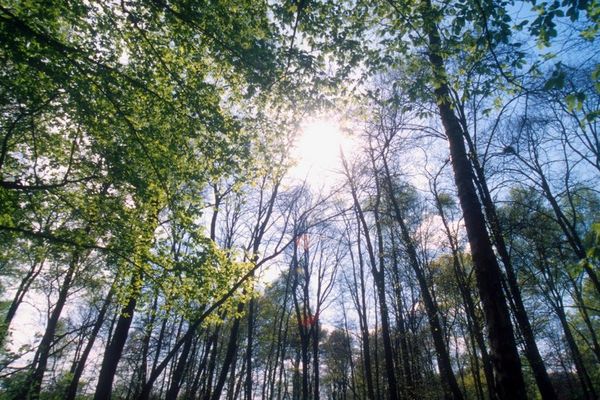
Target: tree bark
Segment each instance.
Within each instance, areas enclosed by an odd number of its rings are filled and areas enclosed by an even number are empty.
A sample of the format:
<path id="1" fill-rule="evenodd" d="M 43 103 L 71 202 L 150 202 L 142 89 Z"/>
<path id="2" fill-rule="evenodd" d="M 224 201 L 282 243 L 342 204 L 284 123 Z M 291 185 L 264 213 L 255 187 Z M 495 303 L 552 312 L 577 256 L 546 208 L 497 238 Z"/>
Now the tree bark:
<path id="1" fill-rule="evenodd" d="M 181 353 L 176 365 L 175 369 L 172 373 L 169 387 L 165 396 L 165 400 L 176 400 L 178 396 L 181 385 L 185 372 L 188 362 L 190 351 L 192 347 L 194 336 L 190 334 L 185 340 L 182 349 Z"/>
<path id="2" fill-rule="evenodd" d="M 360 234 L 361 230 L 359 222 L 357 229 L 357 246 L 359 269 L 359 279 L 360 289 L 357 287 L 356 290 L 361 292 L 357 294 L 357 311 L 359 318 L 359 325 L 360 329 L 363 354 L 363 360 L 364 372 L 367 389 L 367 399 L 371 400 L 375 400 L 375 394 L 371 364 L 370 337 L 368 329 L 368 325 L 366 303 L 366 287 L 364 273 L 364 259 L 362 253 Z M 360 220 L 357 212 L 357 220 L 360 221 Z M 355 281 L 355 287 L 358 284 Z"/>
<path id="3" fill-rule="evenodd" d="M 502 275 L 491 244 L 480 202 L 473 182 L 474 178 L 472 167 L 464 143 L 464 135 L 459 121 L 449 104 L 450 94 L 448 86 L 444 61 L 441 55 L 442 45 L 430 0 L 424 0 L 422 4 L 423 10 L 423 26 L 429 42 L 427 53 L 433 72 L 435 83 L 434 93 L 441 119 L 449 144 L 455 181 L 458 191 L 458 195 L 463 214 L 474 265 L 476 278 L 488 329 L 488 338 L 490 343 L 491 355 L 497 382 L 496 388 L 501 399 L 512 400 L 526 399 L 527 395 L 518 352 L 505 296 L 502 290 Z"/>
<path id="4" fill-rule="evenodd" d="M 422 298 L 424 303 L 437 356 L 438 365 L 440 372 L 444 394 L 447 399 L 462 400 L 463 396 L 455 376 L 453 372 L 449 354 L 444 338 L 442 327 L 438 314 L 439 309 L 430 291 L 429 286 L 420 262 L 418 258 L 416 249 L 405 221 L 404 215 L 396 198 L 394 188 L 386 158 L 382 157 L 385 173 L 385 179 L 387 183 L 389 197 L 392 203 L 396 221 L 400 228 L 401 238 L 408 256 L 409 262 L 417 278 Z"/>
<path id="5" fill-rule="evenodd" d="M 464 305 L 469 332 L 474 341 L 477 345 L 481 354 L 481 361 L 483 365 L 484 374 L 486 379 L 488 395 L 490 399 L 495 399 L 496 395 L 493 370 L 483 335 L 483 330 L 479 319 L 476 312 L 475 303 L 473 299 L 464 268 L 461 262 L 458 246 L 456 240 L 453 236 L 449 226 L 447 220 L 444 210 L 439 198 L 435 182 L 434 180 L 433 188 L 436 205 L 447 237 L 451 248 L 454 273 Z M 477 354 L 475 344 L 473 344 L 474 358 L 478 366 Z M 478 376 L 480 371 L 474 371 Z"/>
<path id="6" fill-rule="evenodd" d="M 5 326 L 7 332 L 13 319 L 19 307 L 28 291 L 30 286 L 39 274 L 43 268 L 45 260 L 45 256 L 39 261 L 34 261 L 26 275 L 22 279 L 10 305 L 8 309 L 4 320 Z"/>
<path id="7" fill-rule="evenodd" d="M 138 297 L 137 289 L 133 289 L 133 293 L 130 296 L 127 304 L 120 313 L 114 333 L 104 355 L 94 397 L 94 400 L 111 400 L 112 386 L 116 372 L 117 366 L 122 354 L 124 346 L 128 337 L 129 329 L 132 322 Z M 137 284 L 137 275 L 131 279 L 130 287 L 134 288 Z"/>
<path id="8" fill-rule="evenodd" d="M 56 303 L 48 320 L 47 326 L 36 353 L 33 364 L 36 367 L 30 379 L 29 387 L 23 387 L 26 391 L 28 388 L 27 398 L 32 400 L 39 398 L 44 374 L 46 370 L 50 354 L 51 347 L 56 331 L 59 319 L 66 302 L 73 278 L 79 265 L 80 258 L 78 253 L 74 253 L 71 260 L 63 281 L 59 291 L 59 295 Z"/>
<path id="9" fill-rule="evenodd" d="M 557 400 L 556 393 L 552 385 L 543 360 L 538 349 L 533 331 L 523 302 L 518 282 L 506 244 L 503 237 L 500 222 L 488 188 L 487 183 L 483 169 L 480 165 L 476 155 L 476 150 L 467 132 L 465 131 L 465 138 L 472 154 L 472 164 L 476 175 L 477 185 L 484 207 L 496 248 L 505 267 L 508 286 L 508 294 L 512 299 L 511 306 L 525 345 L 525 354 L 528 360 L 541 395 L 543 400 Z"/>
<path id="10" fill-rule="evenodd" d="M 234 321 L 232 326 L 225 356 L 220 374 L 215 387 L 213 391 L 211 399 L 214 400 L 219 400 L 220 397 L 227 378 L 230 367 L 235 357 L 238 346 L 238 339 L 241 320 L 238 316 Z M 239 314 L 243 311 L 244 303 L 239 302 L 237 308 L 237 313 Z"/>
<path id="11" fill-rule="evenodd" d="M 247 342 L 246 359 L 245 357 L 246 370 L 245 385 L 244 383 L 246 398 L 248 400 L 252 399 L 253 384 L 252 373 L 252 366 L 254 342 L 254 332 L 255 310 L 255 301 L 253 297 L 249 302 L 248 317 L 248 323 Z"/>
<path id="12" fill-rule="evenodd" d="M 358 199 L 355 186 L 353 182 L 349 182 L 351 187 L 351 192 L 357 215 L 363 230 L 367 247 L 367 252 L 371 266 L 372 273 L 377 291 L 380 311 L 381 315 L 382 337 L 384 348 L 384 356 L 386 367 L 386 375 L 388 387 L 388 395 L 390 400 L 398 400 L 398 388 L 395 373 L 393 354 L 389 325 L 389 316 L 385 294 L 385 276 L 382 263 L 379 270 L 377 268 L 377 260 L 363 211 Z M 379 205 L 376 204 L 374 208 L 377 211 L 375 216 L 376 224 L 379 224 L 379 217 L 377 214 Z M 345 164 L 346 174 L 349 181 L 351 181 L 350 172 Z M 378 193 L 376 200 L 377 204 L 380 200 L 380 193 Z M 380 248 L 378 253 L 382 254 L 382 249 Z"/>
<path id="13" fill-rule="evenodd" d="M 65 400 L 75 400 L 80 379 L 83 373 L 87 360 L 92 349 L 98 334 L 105 320 L 106 314 L 112 301 L 113 291 L 112 285 L 111 288 L 105 299 L 99 312 L 86 346 L 81 355 L 73 372 L 73 376 L 65 393 Z"/>
<path id="14" fill-rule="evenodd" d="M 592 381 L 585 367 L 583 359 L 576 342 L 571 332 L 563 306 L 555 305 L 555 311 L 557 314 L 565 335 L 565 339 L 567 343 L 576 368 L 577 374 L 579 378 L 581 385 L 584 397 L 587 400 L 594 400 L 598 399 L 597 395 L 595 392 Z"/>

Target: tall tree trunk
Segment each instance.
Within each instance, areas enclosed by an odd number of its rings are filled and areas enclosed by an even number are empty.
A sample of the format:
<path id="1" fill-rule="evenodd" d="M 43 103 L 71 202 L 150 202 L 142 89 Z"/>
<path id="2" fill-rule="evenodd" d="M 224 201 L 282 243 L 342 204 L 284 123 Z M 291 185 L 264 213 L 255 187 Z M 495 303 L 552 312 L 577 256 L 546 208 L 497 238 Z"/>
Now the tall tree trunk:
<path id="1" fill-rule="evenodd" d="M 4 329 L 8 330 L 13 319 L 19 307 L 27 293 L 31 285 L 42 270 L 45 262 L 45 254 L 40 261 L 34 261 L 26 275 L 22 279 L 4 318 Z"/>
<path id="2" fill-rule="evenodd" d="M 375 394 L 377 399 L 383 399 L 384 395 L 382 394 L 381 375 L 380 371 L 381 363 L 380 363 L 378 338 L 380 330 L 379 325 L 379 309 L 376 305 L 374 308 L 373 306 L 374 322 L 374 333 L 372 341 L 374 357 L 373 358 L 374 363 L 375 383 Z M 372 293 L 373 297 L 374 304 L 378 304 L 378 290 L 375 283 L 374 289 Z"/>
<path id="3" fill-rule="evenodd" d="M 392 251 L 392 273 L 394 293 L 397 311 L 396 322 L 396 328 L 399 342 L 400 352 L 400 360 L 402 367 L 402 373 L 404 381 L 400 388 L 404 393 L 405 397 L 414 397 L 414 386 L 409 349 L 406 324 L 404 313 L 404 300 L 403 285 L 401 281 L 397 249 L 394 235 L 390 235 Z"/>
<path id="4" fill-rule="evenodd" d="M 470 334 L 476 343 L 480 353 L 487 385 L 488 397 L 495 400 L 496 396 L 495 385 L 491 361 L 486 347 L 481 324 L 476 311 L 475 303 L 473 299 L 464 267 L 461 262 L 459 250 L 456 240 L 451 231 L 446 218 L 445 212 L 439 198 L 435 181 L 433 182 L 433 190 L 437 209 L 443 224 L 446 235 L 449 242 L 452 254 L 453 269 L 465 309 L 467 322 Z M 477 361 L 477 353 L 473 344 L 475 361 Z M 477 376 L 480 371 L 476 371 Z"/>
<path id="5" fill-rule="evenodd" d="M 463 400 L 463 397 L 452 369 L 449 352 L 444 339 L 444 335 L 438 314 L 438 307 L 430 291 L 424 271 L 418 258 L 416 248 L 405 221 L 404 215 L 396 198 L 394 188 L 386 158 L 382 157 L 385 173 L 385 179 L 387 183 L 388 190 L 388 194 L 393 206 L 395 218 L 400 228 L 401 238 L 408 256 L 409 262 L 417 278 L 422 298 L 424 303 L 437 356 L 438 365 L 442 381 L 442 386 L 447 399 Z"/>
<path id="6" fill-rule="evenodd" d="M 367 399 L 371 400 L 375 400 L 375 392 L 373 380 L 370 346 L 370 337 L 368 327 L 367 313 L 366 296 L 366 288 L 364 268 L 364 260 L 360 243 L 361 243 L 361 236 L 360 220 L 357 212 L 357 219 L 359 222 L 357 229 L 357 248 L 359 268 L 359 282 L 360 288 L 355 289 L 361 293 L 357 295 L 357 311 L 359 318 L 363 356 L 363 363 L 367 394 Z M 356 277 L 355 279 L 355 287 L 357 286 Z"/>
<path id="7" fill-rule="evenodd" d="M 108 309 L 112 301 L 114 285 L 113 285 L 107 295 L 103 303 L 95 322 L 86 346 L 81 355 L 73 372 L 73 375 L 68 387 L 65 392 L 64 400 L 75 400 L 80 379 L 84 371 L 87 360 L 96 340 L 98 334 L 105 320 Z"/>
<path id="8" fill-rule="evenodd" d="M 594 354 L 598 363 L 600 363 L 600 346 L 596 332 L 594 328 L 587 308 L 584 302 L 583 296 L 581 291 L 577 283 L 573 278 L 569 276 L 568 278 L 571 285 L 573 289 L 574 298 L 579 312 L 588 330 L 590 336 L 591 342 L 590 348 Z"/>
<path id="9" fill-rule="evenodd" d="M 241 317 L 235 318 L 232 326 L 222 367 L 218 380 L 212 394 L 211 400 L 219 400 L 229 372 L 232 363 L 235 357 L 238 347 L 238 340 Z M 240 302 L 237 307 L 237 314 L 242 314 L 244 307 L 244 303 Z"/>
<path id="10" fill-rule="evenodd" d="M 219 342 L 218 340 L 221 328 L 219 324 L 215 329 L 214 336 L 214 344 L 209 359 L 206 378 L 204 399 L 209 400 L 210 398 L 210 393 L 212 393 L 214 374 L 216 367 L 217 357 L 219 350 Z"/>
<path id="11" fill-rule="evenodd" d="M 188 398 L 196 399 L 197 398 L 202 398 L 202 396 L 198 396 L 197 393 L 200 388 L 202 375 L 206 373 L 206 367 L 208 363 L 209 356 L 211 353 L 211 349 L 216 339 L 216 337 L 212 334 L 209 335 L 207 332 L 207 336 L 202 353 L 201 359 L 196 371 L 194 380 L 190 389 Z"/>
<path id="12" fill-rule="evenodd" d="M 302 368 L 302 374 L 300 378 L 301 386 L 302 400 L 308 400 L 309 394 L 309 388 L 308 383 L 309 379 L 308 372 L 309 350 L 308 352 L 309 342 L 309 333 L 306 325 L 308 321 L 305 304 L 302 307 L 299 301 L 297 293 L 298 279 L 297 272 L 294 272 L 294 283 L 292 287 L 292 290 L 294 305 L 296 312 L 296 320 L 298 331 L 300 338 L 300 352 Z M 295 271 L 299 268 L 297 262 L 294 262 L 292 267 Z"/>
<path id="13" fill-rule="evenodd" d="M 404 305 L 402 289 L 398 268 L 397 255 L 393 254 L 393 270 L 395 294 L 397 307 L 396 325 L 397 333 L 399 336 L 400 358 L 402 366 L 402 372 L 404 380 L 403 390 L 404 390 L 406 397 L 414 396 L 414 385 L 412 373 L 412 369 L 410 363 L 409 345 L 408 345 L 406 324 L 404 314 Z"/>
<path id="14" fill-rule="evenodd" d="M 106 349 L 102 362 L 95 393 L 94 400 L 111 400 L 112 386 L 116 372 L 118 363 L 121 357 L 128 335 L 133 318 L 139 294 L 138 288 L 136 290 L 138 276 L 135 274 L 131 281 L 130 285 L 132 292 L 126 305 L 122 310 L 119 316 L 114 333 L 112 336 L 110 343 Z"/>
<path id="15" fill-rule="evenodd" d="M 165 400 L 176 400 L 178 396 L 188 362 L 190 351 L 192 347 L 194 336 L 189 334 L 185 339 L 180 356 L 177 361 L 176 366 L 171 377 L 170 383 L 169 387 L 165 396 Z"/>
<path id="16" fill-rule="evenodd" d="M 473 182 L 474 178 L 472 167 L 464 143 L 464 135 L 459 121 L 449 104 L 450 96 L 442 51 L 442 45 L 433 9 L 430 0 L 423 0 L 422 5 L 423 26 L 429 43 L 427 52 L 436 84 L 434 93 L 441 119 L 449 144 L 455 181 L 462 210 L 475 269 L 475 273 L 488 329 L 492 362 L 494 366 L 499 397 L 504 400 L 519 400 L 527 397 L 519 356 L 505 296 L 502 290 L 502 274 L 491 244 L 480 202 Z"/>
<path id="17" fill-rule="evenodd" d="M 312 329 L 313 338 L 312 336 L 313 368 L 313 400 L 319 400 L 320 396 L 319 379 L 320 370 L 319 369 L 319 322 L 316 316 L 314 322 Z"/>
<path id="18" fill-rule="evenodd" d="M 270 371 L 269 386 L 269 396 L 264 398 L 272 399 L 275 394 L 275 383 L 277 380 L 277 370 L 279 364 L 283 364 L 283 360 L 285 359 L 285 348 L 287 344 L 287 335 L 289 327 L 289 320 L 290 316 L 288 312 L 288 301 L 291 283 L 291 274 L 287 274 L 283 302 L 281 305 L 281 315 L 277 321 L 277 339 L 275 343 L 276 349 L 274 358 L 272 371 Z M 284 369 L 280 367 L 280 371 Z M 276 398 L 280 398 L 279 394 Z M 279 381 L 282 380 L 280 376 Z"/>
<path id="19" fill-rule="evenodd" d="M 522 298 L 518 282 L 506 244 L 503 237 L 501 225 L 487 183 L 484 171 L 478 160 L 475 147 L 469 135 L 465 130 L 464 135 L 472 155 L 471 159 L 476 177 L 477 187 L 484 206 L 485 214 L 488 220 L 495 246 L 505 267 L 508 286 L 508 294 L 512 298 L 511 307 L 525 345 L 525 354 L 528 360 L 541 395 L 543 400 L 557 400 L 556 393 L 552 385 L 543 360 L 536 343 L 535 338 Z"/>
<path id="20" fill-rule="evenodd" d="M 80 258 L 79 253 L 75 252 L 72 256 L 70 263 L 59 291 L 59 296 L 50 316 L 43 336 L 38 347 L 33 363 L 35 368 L 29 382 L 29 387 L 24 386 L 24 390 L 28 390 L 27 398 L 32 400 L 39 398 L 44 374 L 46 370 L 50 354 L 51 347 L 56 331 L 59 319 L 66 302 L 73 278 L 79 265 Z M 25 397 L 22 393 L 20 396 Z"/>
<path id="21" fill-rule="evenodd" d="M 350 175 L 347 165 L 345 165 L 346 174 L 349 181 L 355 209 L 359 220 L 362 227 L 372 272 L 378 296 L 379 307 L 381 315 L 382 335 L 382 339 L 384 347 L 384 356 L 386 367 L 386 375 L 388 387 L 388 395 L 390 400 L 398 400 L 398 388 L 395 373 L 394 360 L 390 333 L 389 316 L 385 293 L 385 274 L 383 268 L 383 264 L 380 265 L 380 270 L 377 269 L 377 260 L 364 214 L 360 205 L 355 188 Z M 376 224 L 379 224 L 379 216 L 375 215 Z M 376 202 L 380 202 L 380 197 L 378 193 Z M 382 254 L 383 249 L 380 248 L 378 253 Z M 375 210 L 379 207 L 377 203 Z"/>
<path id="22" fill-rule="evenodd" d="M 253 297 L 249 303 L 248 316 L 247 320 L 248 324 L 247 329 L 247 345 L 245 363 L 246 365 L 245 388 L 246 400 L 252 400 L 253 384 L 252 371 L 252 366 L 254 342 L 254 333 L 255 311 L 255 301 Z"/>
<path id="23" fill-rule="evenodd" d="M 148 312 L 149 316 L 148 320 L 144 324 L 144 333 L 140 347 L 140 355 L 139 376 L 134 386 L 135 390 L 133 391 L 132 398 L 136 398 L 139 394 L 147 379 L 148 361 L 150 349 L 150 342 L 157 316 L 159 293 L 155 292 L 151 308 Z M 151 369 L 154 369 L 156 362 L 156 356 L 160 353 L 160 349 L 162 346 L 162 340 L 164 333 L 164 329 L 168 318 L 164 318 L 156 345 L 156 355 Z"/>
<path id="24" fill-rule="evenodd" d="M 558 304 L 554 306 L 565 335 L 565 339 L 568 345 L 581 385 L 584 397 L 587 400 L 594 400 L 598 399 L 597 395 L 595 392 L 594 387 L 574 337 L 569 326 L 566 315 L 564 311 L 564 306 Z"/>

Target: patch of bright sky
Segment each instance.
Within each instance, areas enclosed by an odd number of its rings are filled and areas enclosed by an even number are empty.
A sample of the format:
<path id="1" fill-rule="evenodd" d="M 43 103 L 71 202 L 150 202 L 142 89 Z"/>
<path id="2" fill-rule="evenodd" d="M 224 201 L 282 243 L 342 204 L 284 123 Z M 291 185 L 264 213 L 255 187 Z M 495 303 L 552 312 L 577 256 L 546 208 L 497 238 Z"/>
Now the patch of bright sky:
<path id="1" fill-rule="evenodd" d="M 349 134 L 345 128 L 345 122 L 336 116 L 320 115 L 305 120 L 300 126 L 299 131 L 289 155 L 295 164 L 288 173 L 286 184 L 293 185 L 305 183 L 313 192 L 327 191 L 340 185 L 343 180 L 343 168 L 341 155 L 342 151 L 345 158 L 349 160 L 359 152 L 358 138 Z M 262 270 L 260 278 L 261 284 L 267 284 L 274 281 L 288 265 L 281 266 L 275 263 Z"/>
<path id="2" fill-rule="evenodd" d="M 290 155 L 296 163 L 291 169 L 288 175 L 291 180 L 295 182 L 306 181 L 309 186 L 315 190 L 331 188 L 340 182 L 342 167 L 342 152 L 347 159 L 351 159 L 358 150 L 357 138 L 350 136 L 343 127 L 343 121 L 331 116 L 318 116 L 307 120 L 301 124 L 301 128 Z"/>

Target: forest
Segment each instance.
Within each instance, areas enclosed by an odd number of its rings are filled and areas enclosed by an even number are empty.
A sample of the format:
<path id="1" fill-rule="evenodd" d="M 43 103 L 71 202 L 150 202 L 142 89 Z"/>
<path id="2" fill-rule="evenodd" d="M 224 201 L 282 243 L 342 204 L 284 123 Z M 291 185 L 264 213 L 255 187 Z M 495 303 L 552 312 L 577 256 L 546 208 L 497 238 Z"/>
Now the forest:
<path id="1" fill-rule="evenodd" d="M 600 387 L 600 1 L 589 0 L 0 0 L 0 400 L 188 400 L 359 400 L 442 399 L 446 400 L 599 399 Z"/>

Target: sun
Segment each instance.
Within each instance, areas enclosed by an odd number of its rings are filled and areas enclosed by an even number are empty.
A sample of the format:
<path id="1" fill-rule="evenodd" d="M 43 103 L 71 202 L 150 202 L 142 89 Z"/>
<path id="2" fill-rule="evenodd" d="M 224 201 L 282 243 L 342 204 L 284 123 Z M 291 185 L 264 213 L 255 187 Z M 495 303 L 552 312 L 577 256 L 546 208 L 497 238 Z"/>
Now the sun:
<path id="1" fill-rule="evenodd" d="M 338 178 L 342 167 L 341 157 L 342 151 L 345 158 L 353 153 L 355 145 L 352 138 L 343 132 L 339 122 L 334 119 L 318 118 L 309 120 L 301 125 L 300 135 L 292 149 L 292 157 L 298 162 L 291 172 L 294 177 L 302 180 L 306 179 L 310 185 L 323 186 Z"/>

